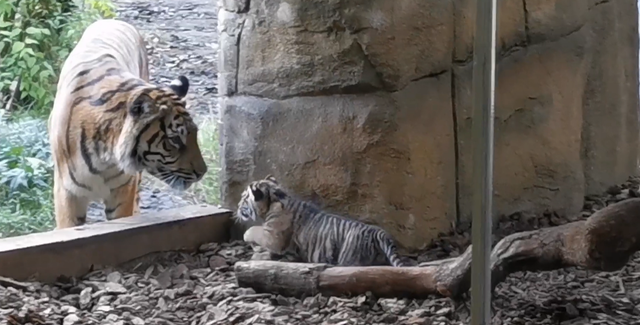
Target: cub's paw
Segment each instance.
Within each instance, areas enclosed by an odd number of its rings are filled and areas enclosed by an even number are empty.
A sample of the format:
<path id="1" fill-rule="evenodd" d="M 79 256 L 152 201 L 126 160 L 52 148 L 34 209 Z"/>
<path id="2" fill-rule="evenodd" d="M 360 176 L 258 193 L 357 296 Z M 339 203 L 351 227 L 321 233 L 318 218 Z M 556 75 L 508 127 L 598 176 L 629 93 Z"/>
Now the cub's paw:
<path id="1" fill-rule="evenodd" d="M 267 251 L 258 251 L 254 252 L 251 258 L 251 260 L 261 260 L 265 261 L 272 260 L 271 255 L 271 253 Z"/>
<path id="2" fill-rule="evenodd" d="M 244 241 L 251 244 L 257 244 L 261 241 L 259 239 L 261 238 L 263 230 L 261 226 L 252 226 L 244 233 L 243 238 Z"/>

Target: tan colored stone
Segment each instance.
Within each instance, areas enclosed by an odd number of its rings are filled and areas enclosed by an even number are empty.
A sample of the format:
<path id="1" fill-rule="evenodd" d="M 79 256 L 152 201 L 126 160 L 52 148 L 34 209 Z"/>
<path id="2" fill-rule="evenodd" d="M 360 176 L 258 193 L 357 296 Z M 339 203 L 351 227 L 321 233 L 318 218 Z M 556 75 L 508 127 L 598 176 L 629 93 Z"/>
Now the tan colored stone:
<path id="1" fill-rule="evenodd" d="M 564 0 L 524 0 L 527 17 L 528 37 L 530 43 L 538 43 L 558 39 L 576 31 L 586 23 L 587 19 L 587 13 L 589 9 L 589 5 L 588 1 Z"/>
<path id="2" fill-rule="evenodd" d="M 629 27 L 637 24 L 638 16 L 635 1 L 617 1 L 602 4 L 590 9 L 590 23 L 588 27 L 593 36 L 592 43 L 593 60 L 589 69 L 584 101 L 583 144 L 583 156 L 587 194 L 597 194 L 614 184 L 623 182 L 630 176 L 638 174 L 638 147 L 639 143 L 638 116 L 638 31 Z"/>
<path id="3" fill-rule="evenodd" d="M 355 1 L 343 1 L 348 4 L 344 12 L 344 16 L 351 30 L 357 31 L 356 35 L 366 54 L 368 59 L 380 75 L 387 89 L 394 90 L 402 89 L 411 81 L 425 76 L 435 74 L 450 69 L 453 46 L 453 4 L 451 0 L 407 0 L 399 1 L 377 0 L 365 0 Z"/>
<path id="4" fill-rule="evenodd" d="M 391 95 L 379 94 L 296 98 L 280 101 L 238 97 L 226 101 L 223 107 L 223 140 L 226 144 L 226 161 L 223 182 L 225 204 L 233 208 L 237 203 L 241 192 L 249 181 L 272 174 L 303 198 L 315 200 L 331 211 L 347 214 L 352 217 L 379 225 L 388 230 L 403 248 L 414 249 L 425 245 L 439 233 L 448 231 L 455 216 L 455 159 L 450 87 L 450 75 L 447 73 L 434 78 L 428 78 L 411 84 L 402 91 Z"/>
<path id="5" fill-rule="evenodd" d="M 589 61 L 586 52 L 586 33 L 580 32 L 559 41 L 536 45 L 512 54 L 500 62 L 496 78 L 494 186 L 494 215 L 508 215 L 519 212 L 541 213 L 548 210 L 571 214 L 579 211 L 582 207 L 584 183 L 582 165 L 580 157 L 581 143 L 583 94 L 585 89 L 586 73 Z M 458 136 L 460 185 L 459 202 L 461 219 L 469 221 L 472 195 L 472 151 L 473 147 L 471 99 L 472 64 L 456 71 L 456 103 Z"/>
<path id="6" fill-rule="evenodd" d="M 239 53 L 238 93 L 264 96 L 277 99 L 298 95 L 308 95 L 326 92 L 334 92 L 338 89 L 375 89 L 381 85 L 376 73 L 364 58 L 363 50 L 353 36 L 333 24 L 339 17 L 339 1 L 307 0 L 265 0 L 251 5 L 242 30 Z"/>
<path id="7" fill-rule="evenodd" d="M 509 49 L 519 44 L 523 44 L 526 40 L 525 25 L 525 15 L 523 1 L 519 0 L 498 0 L 498 6 L 497 11 L 498 15 L 496 48 L 501 52 Z M 453 0 L 455 11 L 455 61 L 468 61 L 472 60 L 472 56 L 474 44 L 476 4 L 476 1 L 470 0 Z"/>

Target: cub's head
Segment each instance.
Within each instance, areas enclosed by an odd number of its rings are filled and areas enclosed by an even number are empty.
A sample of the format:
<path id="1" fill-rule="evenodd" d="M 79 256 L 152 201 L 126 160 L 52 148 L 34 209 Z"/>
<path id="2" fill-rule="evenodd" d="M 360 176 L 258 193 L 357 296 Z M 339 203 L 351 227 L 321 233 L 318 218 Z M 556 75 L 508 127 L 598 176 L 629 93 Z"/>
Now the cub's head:
<path id="1" fill-rule="evenodd" d="M 234 216 L 237 221 L 244 223 L 261 223 L 263 222 L 270 207 L 274 203 L 283 200 L 286 196 L 286 194 L 280 186 L 277 180 L 272 175 L 268 175 L 265 179 L 251 182 L 243 192 L 240 200 L 238 204 L 237 210 Z"/>
<path id="2" fill-rule="evenodd" d="M 194 183 L 200 180 L 208 170 L 197 141 L 198 128 L 186 108 L 185 97 L 189 89 L 189 82 L 186 77 L 181 76 L 168 86 L 156 86 L 144 87 L 133 90 L 127 103 L 127 114 L 122 132 L 116 149 L 121 167 L 130 172 L 139 172 L 144 170 L 177 190 L 186 190 Z"/>

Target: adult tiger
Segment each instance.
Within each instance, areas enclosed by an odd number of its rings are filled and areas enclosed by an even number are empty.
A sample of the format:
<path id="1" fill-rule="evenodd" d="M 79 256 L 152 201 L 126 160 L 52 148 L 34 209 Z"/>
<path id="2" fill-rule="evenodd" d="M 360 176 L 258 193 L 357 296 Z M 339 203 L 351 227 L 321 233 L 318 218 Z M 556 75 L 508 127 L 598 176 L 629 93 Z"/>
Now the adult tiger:
<path id="1" fill-rule="evenodd" d="M 126 217 L 139 212 L 138 188 L 142 178 L 141 171 L 146 171 L 176 189 L 183 190 L 200 180 L 207 170 L 197 140 L 197 127 L 187 110 L 184 98 L 190 88 L 188 78 L 181 76 L 165 87 L 150 84 L 145 41 L 133 25 L 118 20 L 107 19 L 94 22 L 87 28 L 63 65 L 57 87 L 57 92 L 48 122 L 49 135 L 54 165 L 54 200 L 57 229 L 80 225 L 85 222 L 88 204 L 92 200 L 103 200 L 107 219 Z"/>
<path id="2" fill-rule="evenodd" d="M 323 211 L 311 203 L 295 198 L 279 185 L 275 178 L 269 174 L 265 179 L 251 182 L 242 194 L 234 218 L 242 223 L 249 224 L 259 223 L 247 229 L 244 235 L 244 241 L 256 244 L 268 251 L 272 258 L 278 256 L 295 256 L 305 262 L 350 266 L 390 265 L 397 267 L 406 265 L 397 254 L 395 243 L 383 229 L 341 216 Z"/>

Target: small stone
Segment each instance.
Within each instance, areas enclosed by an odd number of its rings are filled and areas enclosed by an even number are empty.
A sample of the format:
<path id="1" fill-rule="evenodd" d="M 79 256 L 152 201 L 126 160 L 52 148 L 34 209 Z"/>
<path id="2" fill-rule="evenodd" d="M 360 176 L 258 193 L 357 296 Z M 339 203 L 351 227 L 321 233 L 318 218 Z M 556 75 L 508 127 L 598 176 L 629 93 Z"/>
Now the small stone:
<path id="1" fill-rule="evenodd" d="M 75 314 L 69 314 L 71 315 L 67 315 L 63 320 L 63 325 L 70 325 L 79 324 L 80 318 Z"/>
<path id="2" fill-rule="evenodd" d="M 109 293 L 122 294 L 127 292 L 127 289 L 122 285 L 118 283 L 108 282 L 107 282 L 105 286 L 105 291 Z"/>
<path id="3" fill-rule="evenodd" d="M 108 305 L 114 300 L 114 296 L 106 295 L 100 297 L 97 303 L 99 305 Z"/>
<path id="4" fill-rule="evenodd" d="M 565 306 L 565 307 L 567 314 L 573 317 L 577 317 L 580 314 L 577 308 L 571 303 L 567 303 Z"/>
<path id="5" fill-rule="evenodd" d="M 166 270 L 162 272 L 154 279 L 158 282 L 158 286 L 163 289 L 169 288 L 172 285 L 171 270 Z"/>
<path id="6" fill-rule="evenodd" d="M 118 320 L 119 316 L 114 314 L 110 314 L 105 317 L 105 320 L 113 322 Z"/>
<path id="7" fill-rule="evenodd" d="M 122 279 L 122 274 L 116 271 L 109 274 L 108 274 L 106 278 L 107 282 L 118 283 L 118 284 L 121 283 Z"/>
<path id="8" fill-rule="evenodd" d="M 145 323 L 146 322 L 142 319 L 138 317 L 132 317 L 131 319 L 131 323 L 134 325 L 144 325 Z"/>
<path id="9" fill-rule="evenodd" d="M 227 266 L 227 263 L 225 258 L 221 256 L 217 255 L 213 256 L 209 259 L 209 267 L 213 270 L 214 270 L 220 267 Z"/>
<path id="10" fill-rule="evenodd" d="M 109 312 L 113 310 L 114 309 L 110 306 L 102 305 L 104 306 L 98 306 L 96 309 L 96 311 L 107 312 Z"/>
<path id="11" fill-rule="evenodd" d="M 90 287 L 87 287 L 81 291 L 79 301 L 80 308 L 85 309 L 88 307 L 91 301 L 92 295 L 92 290 L 94 290 Z"/>
<path id="12" fill-rule="evenodd" d="M 189 270 L 187 266 L 183 264 L 180 264 L 173 268 L 171 274 L 174 279 L 182 278 L 188 275 Z"/>
<path id="13" fill-rule="evenodd" d="M 60 309 L 61 312 L 67 314 L 73 314 L 77 313 L 78 309 L 72 306 L 62 306 Z"/>
<path id="14" fill-rule="evenodd" d="M 214 242 L 210 243 L 208 243 L 204 244 L 199 247 L 199 251 L 202 252 L 214 251 L 218 249 L 219 248 L 219 244 Z"/>

